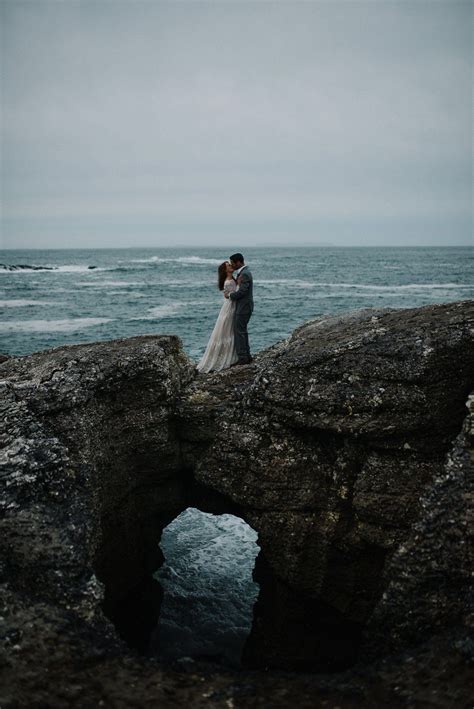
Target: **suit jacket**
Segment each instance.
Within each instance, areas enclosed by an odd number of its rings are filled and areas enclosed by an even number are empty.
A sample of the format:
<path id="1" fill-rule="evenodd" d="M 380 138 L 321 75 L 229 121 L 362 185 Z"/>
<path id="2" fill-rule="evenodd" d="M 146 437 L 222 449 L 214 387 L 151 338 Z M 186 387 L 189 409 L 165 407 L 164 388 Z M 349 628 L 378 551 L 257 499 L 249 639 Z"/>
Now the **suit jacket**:
<path id="1" fill-rule="evenodd" d="M 248 267 L 244 267 L 239 275 L 240 284 L 237 291 L 230 293 L 230 299 L 236 302 L 236 314 L 251 314 L 254 308 L 253 293 L 253 280 L 252 275 Z"/>

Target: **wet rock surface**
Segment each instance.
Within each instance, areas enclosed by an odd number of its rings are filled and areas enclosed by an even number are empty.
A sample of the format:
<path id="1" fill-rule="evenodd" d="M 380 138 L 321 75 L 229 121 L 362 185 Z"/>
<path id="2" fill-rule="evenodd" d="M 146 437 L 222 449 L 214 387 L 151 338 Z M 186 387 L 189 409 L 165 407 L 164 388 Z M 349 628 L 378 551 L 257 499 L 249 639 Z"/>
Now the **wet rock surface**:
<path id="1" fill-rule="evenodd" d="M 2 420 L 1 501 L 3 684 L 2 706 L 141 706 L 154 701 L 163 706 L 291 706 L 314 706 L 316 700 L 331 706 L 462 706 L 468 701 L 472 654 L 469 633 L 474 611 L 469 604 L 473 509 L 472 398 L 474 375 L 474 309 L 471 301 L 408 310 L 362 311 L 307 322 L 287 340 L 259 354 L 252 365 L 199 376 L 175 337 L 153 335 L 64 347 L 4 361 L 0 367 Z M 261 550 L 253 573 L 261 589 L 240 673 L 192 660 L 167 666 L 141 654 L 159 610 L 160 590 L 149 578 L 163 560 L 157 543 L 165 526 L 191 504 L 205 511 L 238 514 L 258 532 Z"/>

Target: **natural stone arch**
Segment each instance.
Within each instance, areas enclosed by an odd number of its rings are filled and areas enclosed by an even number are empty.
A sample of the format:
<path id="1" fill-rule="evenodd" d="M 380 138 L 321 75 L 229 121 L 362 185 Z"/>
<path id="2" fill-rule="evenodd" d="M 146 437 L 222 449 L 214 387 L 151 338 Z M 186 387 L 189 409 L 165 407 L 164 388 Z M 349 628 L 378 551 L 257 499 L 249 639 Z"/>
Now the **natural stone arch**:
<path id="1" fill-rule="evenodd" d="M 104 585 L 104 611 L 114 624 L 121 638 L 131 647 L 146 655 L 151 652 L 149 644 L 152 633 L 158 622 L 164 590 L 154 576 L 165 560 L 159 545 L 163 530 L 184 511 L 191 507 L 216 515 L 231 514 L 249 523 L 247 513 L 227 497 L 196 482 L 189 468 L 177 468 L 166 487 L 169 493 L 171 485 L 173 492 L 168 504 L 162 500 L 163 487 L 158 485 L 153 489 L 147 487 L 145 497 L 141 492 L 135 497 L 128 497 L 122 513 L 132 524 L 122 525 L 120 515 L 116 516 L 117 511 L 102 519 L 101 545 L 96 551 L 94 568 L 99 579 Z M 138 557 L 134 556 L 136 549 L 140 552 Z"/>

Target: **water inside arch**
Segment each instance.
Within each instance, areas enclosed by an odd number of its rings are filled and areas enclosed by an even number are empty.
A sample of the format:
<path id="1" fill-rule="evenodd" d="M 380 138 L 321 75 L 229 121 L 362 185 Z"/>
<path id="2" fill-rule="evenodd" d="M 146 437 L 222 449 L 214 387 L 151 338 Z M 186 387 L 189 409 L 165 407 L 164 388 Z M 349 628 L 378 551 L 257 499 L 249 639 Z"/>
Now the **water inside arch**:
<path id="1" fill-rule="evenodd" d="M 159 623 L 152 637 L 152 653 L 164 660 L 174 660 L 182 657 L 203 658 L 238 667 L 243 647 L 251 628 L 254 604 L 260 587 L 251 577 L 259 549 L 256 532 L 243 520 L 231 514 L 209 514 L 194 508 L 187 508 L 164 529 L 160 545 L 166 561 L 154 575 L 163 587 L 164 594 Z"/>

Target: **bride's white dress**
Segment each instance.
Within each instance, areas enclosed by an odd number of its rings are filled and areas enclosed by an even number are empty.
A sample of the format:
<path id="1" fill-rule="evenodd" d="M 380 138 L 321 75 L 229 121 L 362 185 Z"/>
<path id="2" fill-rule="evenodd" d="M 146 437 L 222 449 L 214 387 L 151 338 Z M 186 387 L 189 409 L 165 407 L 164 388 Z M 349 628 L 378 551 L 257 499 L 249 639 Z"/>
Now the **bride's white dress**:
<path id="1" fill-rule="evenodd" d="M 228 367 L 238 360 L 238 356 L 236 351 L 234 337 L 234 326 L 235 304 L 232 300 L 224 297 L 224 301 L 218 315 L 216 323 L 212 332 L 205 352 L 201 359 L 197 365 L 197 369 L 201 372 L 219 371 Z M 224 293 L 235 291 L 238 287 L 233 279 L 227 279 L 224 284 Z"/>

